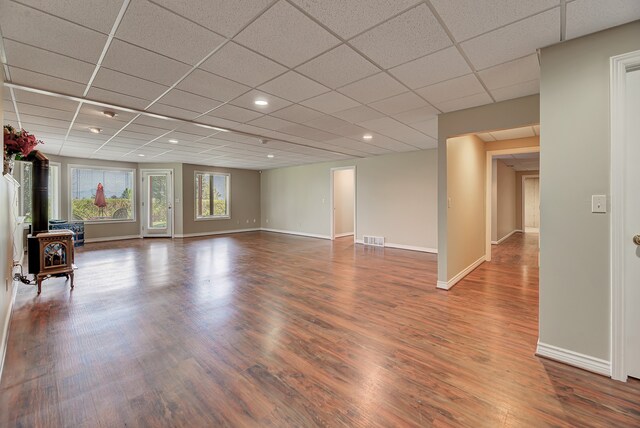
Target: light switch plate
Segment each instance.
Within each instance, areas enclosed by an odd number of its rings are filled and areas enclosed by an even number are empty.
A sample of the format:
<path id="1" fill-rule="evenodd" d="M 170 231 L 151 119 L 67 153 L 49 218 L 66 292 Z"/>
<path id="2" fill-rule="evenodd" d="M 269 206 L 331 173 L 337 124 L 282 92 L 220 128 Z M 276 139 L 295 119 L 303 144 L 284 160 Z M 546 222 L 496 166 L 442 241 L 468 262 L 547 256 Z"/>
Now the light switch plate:
<path id="1" fill-rule="evenodd" d="M 592 195 L 592 213 L 606 213 L 607 211 L 606 206 L 607 202 L 606 199 L 606 195 Z"/>

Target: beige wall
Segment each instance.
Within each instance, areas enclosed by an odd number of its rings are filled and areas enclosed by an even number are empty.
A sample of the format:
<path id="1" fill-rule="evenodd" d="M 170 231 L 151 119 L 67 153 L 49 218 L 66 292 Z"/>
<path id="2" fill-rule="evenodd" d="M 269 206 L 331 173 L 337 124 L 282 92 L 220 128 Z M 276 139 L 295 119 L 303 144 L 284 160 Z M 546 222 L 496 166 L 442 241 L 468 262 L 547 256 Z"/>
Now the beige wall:
<path id="1" fill-rule="evenodd" d="M 590 207 L 592 194 L 609 194 L 610 184 L 609 69 L 611 56 L 640 49 L 640 20 L 632 23 L 543 49 L 541 53 L 541 184 L 540 337 L 540 342 L 609 361 L 610 357 L 611 324 L 610 303 L 610 281 L 609 214 L 592 214 Z"/>
<path id="2" fill-rule="evenodd" d="M 183 213 L 183 234 L 187 236 L 192 235 L 260 228 L 260 175 L 259 171 L 211 167 L 188 164 L 182 164 L 183 201 L 182 207 Z M 225 219 L 195 220 L 195 171 L 230 173 L 230 198 L 231 200 L 230 209 L 231 219 Z"/>
<path id="3" fill-rule="evenodd" d="M 435 249 L 437 242 L 437 210 L 436 206 L 437 184 L 437 150 L 422 150 L 367 158 L 278 169 L 263 171 L 261 183 L 262 228 L 308 234 L 325 237 L 330 237 L 330 170 L 335 167 L 356 166 L 356 225 L 357 239 L 361 240 L 364 234 L 385 237 L 387 243 L 426 249 Z"/>
<path id="4" fill-rule="evenodd" d="M 455 227 L 449 227 L 449 244 L 456 243 L 463 244 L 454 246 L 456 251 L 449 250 L 448 255 L 449 262 L 447 275 L 449 279 L 485 255 L 485 174 L 486 160 L 485 143 L 474 135 L 450 138 L 447 145 L 447 157 L 450 167 L 447 171 L 448 197 L 448 216 L 450 224 Z"/>
<path id="5" fill-rule="evenodd" d="M 496 242 L 516 230 L 516 173 L 512 168 L 507 166 L 502 160 L 497 160 L 497 229 Z"/>
<path id="6" fill-rule="evenodd" d="M 354 234 L 354 203 L 355 181 L 354 169 L 346 169 L 344 170 L 336 170 L 334 173 L 334 190 L 333 194 L 334 202 L 334 231 L 335 235 Z"/>
<path id="7" fill-rule="evenodd" d="M 466 259 L 462 258 L 450 260 L 452 254 L 462 250 L 466 244 L 463 240 L 449 239 L 449 233 L 460 226 L 454 223 L 450 224 L 447 207 L 448 187 L 447 179 L 448 173 L 448 165 L 456 165 L 448 162 L 447 139 L 465 134 L 493 130 L 513 128 L 540 123 L 539 99 L 537 95 L 525 97 L 439 115 L 438 120 L 438 236 L 438 281 L 446 283 L 453 276 L 468 266 L 459 263 Z M 481 218 L 482 223 L 481 230 L 485 231 L 484 212 Z M 494 143 L 487 146 L 491 147 Z"/>
<path id="8" fill-rule="evenodd" d="M 525 231 L 522 223 L 523 217 L 522 187 L 522 177 L 532 175 L 539 175 L 539 171 L 517 171 L 516 174 L 516 200 L 515 204 L 516 210 L 516 229 Z"/>

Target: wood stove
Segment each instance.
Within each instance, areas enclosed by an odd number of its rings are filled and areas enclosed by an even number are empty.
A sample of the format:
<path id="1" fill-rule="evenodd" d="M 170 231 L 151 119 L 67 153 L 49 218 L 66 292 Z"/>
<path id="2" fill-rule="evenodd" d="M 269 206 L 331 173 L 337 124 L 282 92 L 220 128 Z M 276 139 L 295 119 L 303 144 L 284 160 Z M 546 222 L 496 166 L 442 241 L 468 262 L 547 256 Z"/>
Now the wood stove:
<path id="1" fill-rule="evenodd" d="M 28 254 L 29 272 L 35 276 L 38 287 L 38 294 L 40 294 L 43 279 L 53 276 L 64 276 L 71 279 L 71 289 L 73 285 L 74 256 L 73 232 L 69 230 L 63 230 L 49 231 L 48 206 L 49 161 L 45 155 L 38 151 L 33 151 L 27 159 L 33 162 L 32 175 L 32 229 L 31 234 L 28 238 Z"/>

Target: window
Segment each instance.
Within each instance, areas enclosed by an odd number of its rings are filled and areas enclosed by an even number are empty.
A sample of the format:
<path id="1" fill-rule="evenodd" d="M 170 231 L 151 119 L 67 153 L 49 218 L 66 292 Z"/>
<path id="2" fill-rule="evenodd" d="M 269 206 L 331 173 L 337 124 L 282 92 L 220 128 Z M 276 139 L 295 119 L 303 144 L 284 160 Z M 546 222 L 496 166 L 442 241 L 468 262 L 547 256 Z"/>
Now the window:
<path id="1" fill-rule="evenodd" d="M 134 201 L 135 189 L 135 170 L 128 169 L 83 167 L 71 166 L 70 171 L 70 206 L 73 220 L 96 221 L 120 221 L 135 220 L 135 205 Z"/>
<path id="2" fill-rule="evenodd" d="M 195 172 L 195 214 L 196 219 L 230 218 L 229 195 L 230 183 L 230 174 L 216 173 Z"/>
<path id="3" fill-rule="evenodd" d="M 20 184 L 19 193 L 19 215 L 25 217 L 25 222 L 30 224 L 32 212 L 32 162 L 27 162 L 19 161 L 15 163 L 17 165 L 15 177 Z M 56 163 L 50 163 L 49 168 L 49 187 L 48 191 L 49 197 L 49 202 L 48 213 L 49 219 L 58 219 L 60 216 L 59 206 L 60 208 L 60 164 Z"/>

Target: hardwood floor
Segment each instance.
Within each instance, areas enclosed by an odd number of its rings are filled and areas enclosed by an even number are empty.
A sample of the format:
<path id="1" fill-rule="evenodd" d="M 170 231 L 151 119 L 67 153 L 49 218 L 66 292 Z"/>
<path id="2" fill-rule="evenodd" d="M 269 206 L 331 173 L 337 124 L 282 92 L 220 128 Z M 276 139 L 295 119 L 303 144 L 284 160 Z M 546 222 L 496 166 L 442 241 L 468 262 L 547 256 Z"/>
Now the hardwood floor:
<path id="1" fill-rule="evenodd" d="M 538 270 L 536 260 L 537 236 L 516 234 L 495 249 L 493 262 L 483 264 L 450 291 L 436 290 L 436 255 L 415 252 L 354 246 L 350 238 L 330 241 L 262 232 L 254 232 L 210 238 L 133 240 L 88 245 L 76 253 L 76 287 L 72 292 L 62 278 L 46 280 L 39 298 L 34 287 L 20 285 L 10 331 L 8 352 L 0 390 L 0 425 L 4 427 L 115 426 L 472 426 L 640 426 L 640 382 L 632 380 L 626 384 L 534 356 L 537 337 Z"/>

